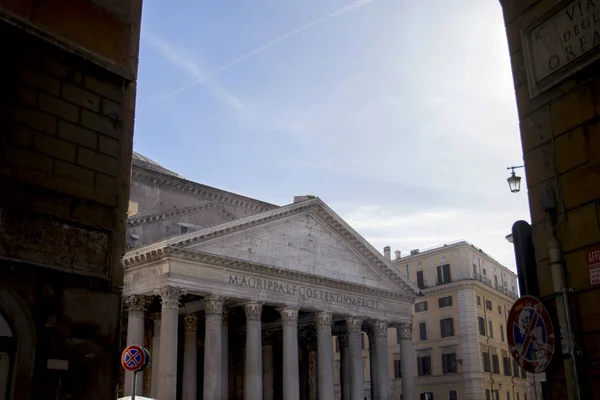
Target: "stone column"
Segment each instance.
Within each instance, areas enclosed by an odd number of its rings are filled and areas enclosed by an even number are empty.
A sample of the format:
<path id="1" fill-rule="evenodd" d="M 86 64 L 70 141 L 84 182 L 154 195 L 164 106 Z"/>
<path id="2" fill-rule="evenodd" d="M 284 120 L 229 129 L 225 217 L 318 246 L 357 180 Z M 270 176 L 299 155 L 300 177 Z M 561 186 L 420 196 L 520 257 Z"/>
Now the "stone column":
<path id="1" fill-rule="evenodd" d="M 160 358 L 158 388 L 158 394 L 157 398 L 163 400 L 176 400 L 177 388 L 177 356 L 178 334 L 179 299 L 186 292 L 180 288 L 169 286 L 157 290 L 157 294 L 161 296 L 162 306 L 161 314 L 160 353 Z"/>
<path id="2" fill-rule="evenodd" d="M 144 296 L 134 295 L 127 298 L 125 302 L 128 312 L 128 317 L 127 346 L 134 345 L 144 346 L 144 324 L 145 300 Z M 127 371 L 126 370 L 124 380 L 124 391 L 126 396 L 132 395 L 133 383 L 133 372 Z M 143 372 L 139 372 L 137 376 L 136 388 L 136 392 L 139 396 L 143 394 Z"/>
<path id="3" fill-rule="evenodd" d="M 362 337 L 361 333 L 362 319 L 355 317 L 347 317 L 346 322 L 350 360 L 351 395 L 350 400 L 364 400 L 364 378 L 363 369 L 362 346 Z"/>
<path id="4" fill-rule="evenodd" d="M 370 387 L 371 399 L 378 399 L 376 386 L 377 386 L 377 370 L 376 366 L 377 362 L 377 356 L 375 338 L 374 331 L 371 325 L 365 329 L 368 337 L 369 347 L 369 355 Z"/>
<path id="5" fill-rule="evenodd" d="M 351 375 L 350 377 L 351 369 L 351 361 L 349 351 L 348 342 L 348 338 L 346 334 L 338 336 L 338 340 L 340 348 L 340 360 L 341 372 L 340 376 L 341 384 L 342 400 L 351 400 Z"/>
<path id="6" fill-rule="evenodd" d="M 374 400 L 388 400 L 391 395 L 391 381 L 389 367 L 387 340 L 387 333 L 388 325 L 386 322 L 376 321 L 371 325 L 370 345 L 373 349 L 370 354 L 374 355 L 374 359 L 372 363 L 371 377 L 371 385 L 374 390 L 372 391 Z"/>
<path id="7" fill-rule="evenodd" d="M 153 330 L 151 362 L 151 397 L 156 399 L 158 395 L 158 388 L 160 357 L 160 336 L 161 324 L 160 313 L 156 313 L 153 321 L 154 323 Z"/>
<path id="8" fill-rule="evenodd" d="M 244 400 L 262 400 L 262 363 L 261 318 L 262 304 L 255 302 L 248 302 L 243 305 L 245 310 L 246 318 L 246 341 L 245 358 L 244 381 Z"/>
<path id="9" fill-rule="evenodd" d="M 299 393 L 300 389 L 299 380 L 298 336 L 297 320 L 298 316 L 298 309 L 290 308 L 277 309 L 281 316 L 281 321 L 283 328 L 283 398 L 291 400 L 299 400 Z"/>
<path id="10" fill-rule="evenodd" d="M 328 312 L 319 312 L 316 316 L 317 337 L 318 377 L 318 395 L 320 400 L 334 400 L 334 377 L 333 360 L 332 337 L 331 327 L 332 325 L 332 314 Z"/>
<path id="11" fill-rule="evenodd" d="M 414 358 L 412 346 L 412 324 L 405 324 L 403 323 L 396 327 L 400 338 L 401 360 L 401 377 L 403 400 L 415 400 L 415 387 L 414 364 Z"/>
<path id="12" fill-rule="evenodd" d="M 182 388 L 182 400 L 196 400 L 197 396 L 197 332 L 198 320 L 197 316 L 193 314 L 189 314 L 184 317 L 184 342 L 183 365 Z"/>
<path id="13" fill-rule="evenodd" d="M 222 394 L 221 399 L 225 400 L 229 399 L 229 371 L 228 367 L 229 361 L 229 354 L 228 349 L 229 345 L 228 322 L 228 310 L 223 310 L 222 318 L 221 339 L 221 366 Z"/>
<path id="14" fill-rule="evenodd" d="M 263 393 L 262 400 L 273 400 L 274 396 L 274 390 L 273 383 L 274 385 L 273 374 L 273 349 L 272 342 L 271 338 L 267 337 L 263 337 L 262 342 L 262 367 Z"/>
<path id="15" fill-rule="evenodd" d="M 216 399 L 220 397 L 222 392 L 222 326 L 223 298 L 211 295 L 204 298 L 205 312 L 205 329 L 204 352 L 204 379 L 203 398 L 208 399 Z"/>

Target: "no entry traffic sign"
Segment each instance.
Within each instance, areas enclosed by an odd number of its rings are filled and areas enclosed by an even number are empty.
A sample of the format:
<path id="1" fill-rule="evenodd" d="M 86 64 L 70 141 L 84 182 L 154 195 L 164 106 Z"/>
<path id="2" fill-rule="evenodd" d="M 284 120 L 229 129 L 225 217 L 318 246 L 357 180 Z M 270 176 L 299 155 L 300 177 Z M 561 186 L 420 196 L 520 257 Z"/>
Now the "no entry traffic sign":
<path id="1" fill-rule="evenodd" d="M 549 315 L 546 309 L 540 301 L 534 297 L 530 296 L 523 296 L 515 302 L 509 314 L 507 324 L 507 339 L 512 357 L 516 360 L 521 368 L 530 373 L 542 373 L 548 366 L 554 353 L 555 345 L 554 329 Z"/>
<path id="2" fill-rule="evenodd" d="M 138 371 L 143 369 L 147 366 L 146 357 L 146 352 L 141 346 L 133 345 L 127 347 L 122 354 L 121 361 L 123 368 L 129 371 Z"/>

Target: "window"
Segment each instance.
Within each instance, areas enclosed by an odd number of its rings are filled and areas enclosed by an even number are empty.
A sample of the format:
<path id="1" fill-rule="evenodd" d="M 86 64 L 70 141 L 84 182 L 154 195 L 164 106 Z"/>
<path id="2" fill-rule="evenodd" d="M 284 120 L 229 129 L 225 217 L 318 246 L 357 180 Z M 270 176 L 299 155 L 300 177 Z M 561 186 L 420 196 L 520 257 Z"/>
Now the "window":
<path id="1" fill-rule="evenodd" d="M 437 284 L 443 284 L 451 282 L 450 271 L 450 264 L 446 264 L 437 267 Z"/>
<path id="2" fill-rule="evenodd" d="M 440 308 L 448 307 L 452 306 L 452 296 L 446 296 L 448 297 L 443 297 L 438 299 L 439 307 Z"/>
<path id="3" fill-rule="evenodd" d="M 498 305 L 498 314 L 501 315 L 502 313 L 502 309 L 501 305 Z"/>
<path id="4" fill-rule="evenodd" d="M 431 357 L 429 356 L 425 356 L 417 358 L 418 374 L 420 376 L 431 375 Z"/>
<path id="5" fill-rule="evenodd" d="M 527 394 L 525 393 L 522 395 L 524 396 L 524 400 L 527 400 Z"/>
<path id="6" fill-rule="evenodd" d="M 510 392 L 506 392 L 507 398 L 507 400 L 511 400 L 510 397 Z"/>
<path id="7" fill-rule="evenodd" d="M 520 370 L 521 377 L 522 379 L 526 379 L 527 378 L 526 371 L 523 369 Z"/>
<path id="8" fill-rule="evenodd" d="M 338 353 L 340 352 L 339 343 L 339 338 L 336 337 L 335 340 L 335 352 Z"/>
<path id="9" fill-rule="evenodd" d="M 457 371 L 457 362 L 456 353 L 448 353 L 446 354 L 442 354 L 442 369 L 444 374 L 449 373 L 456 373 Z"/>
<path id="10" fill-rule="evenodd" d="M 409 264 L 406 264 L 405 267 L 405 274 L 408 278 L 409 276 Z"/>
<path id="11" fill-rule="evenodd" d="M 482 353 L 484 372 L 491 372 L 491 368 L 490 361 L 489 352 L 482 352 Z"/>
<path id="12" fill-rule="evenodd" d="M 424 279 L 424 273 L 421 269 L 421 271 L 417 271 L 417 284 L 419 289 L 421 289 L 425 288 Z"/>
<path id="13" fill-rule="evenodd" d="M 487 272 L 485 268 L 483 268 L 482 271 L 483 275 L 487 276 Z"/>
<path id="14" fill-rule="evenodd" d="M 508 354 L 503 354 L 503 363 L 504 375 L 507 376 L 511 376 L 510 358 L 509 358 Z"/>
<path id="15" fill-rule="evenodd" d="M 433 394 L 432 392 L 426 392 L 424 393 L 420 393 L 420 400 L 432 400 L 434 399 Z"/>
<path id="16" fill-rule="evenodd" d="M 440 320 L 440 333 L 442 338 L 454 336 L 453 322 L 453 318 L 445 318 Z"/>
<path id="17" fill-rule="evenodd" d="M 485 391 L 486 396 L 486 400 L 491 400 L 490 391 L 491 390 L 487 389 Z"/>
<path id="18" fill-rule="evenodd" d="M 401 378 L 401 360 L 399 359 L 395 359 L 394 362 L 394 378 L 397 379 Z"/>
<path id="19" fill-rule="evenodd" d="M 492 365 L 493 373 L 498 374 L 500 374 L 499 360 L 499 356 L 496 354 L 492 354 Z"/>
<path id="20" fill-rule="evenodd" d="M 422 301 L 424 302 L 415 303 L 415 312 L 424 312 L 428 310 L 427 303 L 427 301 Z"/>
<path id="21" fill-rule="evenodd" d="M 486 334 L 486 332 L 485 321 L 483 317 L 478 317 L 478 320 L 479 332 L 481 336 L 485 336 Z"/>
<path id="22" fill-rule="evenodd" d="M 493 323 L 490 319 L 488 322 L 489 328 L 489 334 L 490 338 L 494 338 L 493 331 Z"/>
<path id="23" fill-rule="evenodd" d="M 479 296 L 477 296 L 477 306 L 479 306 L 480 308 L 481 304 L 481 297 Z"/>
<path id="24" fill-rule="evenodd" d="M 450 390 L 448 393 L 448 399 L 451 400 L 458 400 L 458 394 L 456 390 Z"/>
<path id="25" fill-rule="evenodd" d="M 520 400 L 520 396 L 519 392 L 516 392 L 516 400 Z"/>
<path id="26" fill-rule="evenodd" d="M 492 301 L 488 300 L 486 300 L 486 309 L 490 311 L 492 311 L 493 307 L 492 306 Z"/>
<path id="27" fill-rule="evenodd" d="M 500 325 L 500 329 L 501 339 L 502 342 L 505 342 L 504 329 L 503 325 Z"/>
<path id="28" fill-rule="evenodd" d="M 361 333 L 361 347 L 363 351 L 365 348 L 365 336 L 367 336 L 363 333 Z"/>
<path id="29" fill-rule="evenodd" d="M 185 226 L 180 226 L 180 233 L 183 234 L 188 233 L 189 231 L 189 227 Z"/>
<path id="30" fill-rule="evenodd" d="M 426 322 L 419 322 L 419 338 L 422 342 L 423 341 L 427 340 L 427 329 Z"/>
<path id="31" fill-rule="evenodd" d="M 477 266 L 474 262 L 472 265 L 473 271 L 473 276 L 476 277 L 477 275 Z"/>
<path id="32" fill-rule="evenodd" d="M 520 368 L 517 361 L 513 359 L 513 376 L 518 378 L 519 376 L 519 370 Z"/>

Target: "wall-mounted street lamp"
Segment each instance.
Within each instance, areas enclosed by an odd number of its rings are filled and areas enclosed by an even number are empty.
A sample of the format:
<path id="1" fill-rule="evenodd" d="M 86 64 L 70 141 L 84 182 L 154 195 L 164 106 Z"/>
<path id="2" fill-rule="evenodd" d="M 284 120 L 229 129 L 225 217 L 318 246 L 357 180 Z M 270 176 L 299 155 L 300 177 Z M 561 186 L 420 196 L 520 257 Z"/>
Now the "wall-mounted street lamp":
<path id="1" fill-rule="evenodd" d="M 510 190 L 512 193 L 516 193 L 520 191 L 520 189 L 521 177 L 516 175 L 515 173 L 515 169 L 522 168 L 524 168 L 524 166 L 512 166 L 506 168 L 511 171 L 511 175 L 507 180 Z"/>

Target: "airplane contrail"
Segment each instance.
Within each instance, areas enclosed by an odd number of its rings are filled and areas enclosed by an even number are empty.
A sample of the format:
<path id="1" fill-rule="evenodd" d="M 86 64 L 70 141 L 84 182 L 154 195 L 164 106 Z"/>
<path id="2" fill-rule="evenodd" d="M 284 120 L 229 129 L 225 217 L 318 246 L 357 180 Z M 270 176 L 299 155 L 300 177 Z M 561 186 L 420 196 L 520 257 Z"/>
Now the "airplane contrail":
<path id="1" fill-rule="evenodd" d="M 316 25 L 324 22 L 332 18 L 361 7 L 375 0 L 357 0 L 352 3 L 315 20 L 308 23 L 270 41 L 219 67 L 204 76 L 193 81 L 179 88 L 168 93 L 145 106 L 139 109 L 142 111 L 157 104 L 167 100 L 213 77 L 247 59 L 285 40 Z"/>

